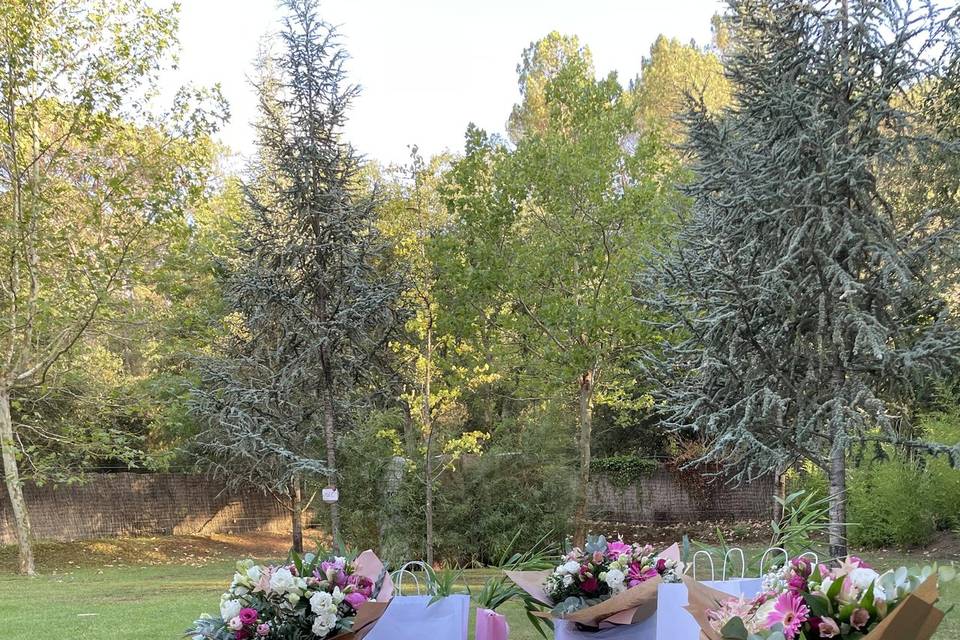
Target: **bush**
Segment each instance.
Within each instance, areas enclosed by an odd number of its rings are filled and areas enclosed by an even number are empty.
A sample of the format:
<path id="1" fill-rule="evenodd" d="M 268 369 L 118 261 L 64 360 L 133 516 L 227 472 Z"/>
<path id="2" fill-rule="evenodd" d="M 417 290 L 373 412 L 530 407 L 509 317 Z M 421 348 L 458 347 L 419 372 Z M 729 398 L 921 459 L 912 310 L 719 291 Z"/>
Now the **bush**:
<path id="1" fill-rule="evenodd" d="M 849 530 L 850 540 L 853 544 L 862 546 L 909 545 L 925 545 L 931 541 L 937 529 L 937 517 L 935 499 L 937 478 L 916 463 L 892 460 L 884 462 L 875 462 L 853 470 L 848 480 L 848 492 L 849 500 L 848 517 L 852 525 Z"/>

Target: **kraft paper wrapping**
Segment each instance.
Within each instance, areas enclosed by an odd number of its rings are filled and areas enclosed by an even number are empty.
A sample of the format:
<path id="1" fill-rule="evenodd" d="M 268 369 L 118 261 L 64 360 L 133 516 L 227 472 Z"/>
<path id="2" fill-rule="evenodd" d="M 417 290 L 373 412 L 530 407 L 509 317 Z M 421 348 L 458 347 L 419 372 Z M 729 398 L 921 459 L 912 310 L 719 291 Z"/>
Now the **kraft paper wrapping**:
<path id="1" fill-rule="evenodd" d="M 367 602 L 362 604 L 358 610 L 351 631 L 333 636 L 327 640 L 362 640 L 373 628 L 376 623 L 383 615 L 389 605 L 389 602 Z"/>
<path id="2" fill-rule="evenodd" d="M 355 560 L 355 570 L 357 574 L 366 577 L 375 582 L 384 574 L 380 589 L 376 596 L 376 601 L 363 603 L 358 610 L 351 631 L 333 636 L 328 640 L 361 640 L 371 630 L 387 609 L 393 593 L 393 584 L 389 573 L 385 572 L 383 563 L 372 550 L 365 550 Z"/>
<path id="3" fill-rule="evenodd" d="M 939 598 L 937 574 L 933 574 L 912 593 L 905 598 L 897 607 L 865 636 L 863 640 L 929 640 L 943 619 L 944 613 L 934 606 Z M 723 640 L 722 634 L 711 626 L 707 617 L 707 611 L 717 609 L 720 602 L 730 598 L 729 595 L 706 586 L 686 576 L 683 580 L 688 589 L 688 604 L 686 608 L 697 622 L 701 630 L 701 638 L 705 640 Z"/>
<path id="4" fill-rule="evenodd" d="M 661 578 L 655 577 L 599 603 L 559 617 L 565 620 L 592 627 L 598 627 L 602 625 L 618 625 L 631 624 L 643 621 L 656 611 L 658 586 L 662 582 Z M 531 596 L 535 601 L 552 608 L 555 604 L 544 591 L 543 584 L 552 571 L 505 571 L 506 575 L 519 587 Z M 679 546 L 676 543 L 657 556 L 678 561 L 680 557 Z M 552 617 L 549 613 L 543 612 L 540 617 Z"/>

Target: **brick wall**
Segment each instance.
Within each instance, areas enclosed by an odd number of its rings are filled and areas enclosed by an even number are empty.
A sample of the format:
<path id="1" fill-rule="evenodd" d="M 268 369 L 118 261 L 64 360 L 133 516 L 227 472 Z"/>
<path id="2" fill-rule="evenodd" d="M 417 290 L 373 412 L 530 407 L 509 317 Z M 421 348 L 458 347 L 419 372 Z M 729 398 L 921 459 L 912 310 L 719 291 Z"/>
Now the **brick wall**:
<path id="1" fill-rule="evenodd" d="M 35 538 L 42 540 L 65 540 L 106 537 L 254 531 L 287 531 L 290 526 L 289 513 L 273 497 L 256 492 L 227 493 L 221 482 L 203 476 L 166 473 L 146 474 L 117 473 L 92 475 L 82 484 L 63 486 L 25 484 L 24 490 Z M 0 491 L 0 544 L 11 544 L 15 542 L 9 501 L 6 491 Z"/>
<path id="2" fill-rule="evenodd" d="M 664 524 L 713 520 L 768 518 L 772 511 L 774 488 L 773 478 L 768 477 L 740 486 L 731 486 L 719 479 L 709 482 L 699 474 L 660 469 L 627 486 L 618 486 L 605 477 L 597 475 L 592 478 L 589 494 L 590 517 L 597 520 L 641 524 Z"/>

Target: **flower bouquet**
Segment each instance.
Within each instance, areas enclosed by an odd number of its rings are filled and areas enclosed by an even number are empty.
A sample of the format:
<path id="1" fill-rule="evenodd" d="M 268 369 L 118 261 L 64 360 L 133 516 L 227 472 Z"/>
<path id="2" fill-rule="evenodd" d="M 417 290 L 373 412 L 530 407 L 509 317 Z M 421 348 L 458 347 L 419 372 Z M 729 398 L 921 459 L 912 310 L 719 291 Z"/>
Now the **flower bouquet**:
<path id="1" fill-rule="evenodd" d="M 689 609 L 707 640 L 817 640 L 829 638 L 875 640 L 929 640 L 945 614 L 933 606 L 938 598 L 938 572 L 929 566 L 918 574 L 911 574 L 905 567 L 881 574 L 859 559 L 851 556 L 834 568 L 815 564 L 803 557 L 794 559 L 765 579 L 760 593 L 753 599 L 734 598 L 688 579 Z"/>
<path id="2" fill-rule="evenodd" d="M 561 563 L 554 570 L 540 571 L 507 571 L 507 575 L 536 601 L 551 608 L 550 616 L 590 627 L 608 625 L 637 623 L 650 616 L 656 609 L 658 585 L 663 582 L 680 582 L 683 571 L 679 556 L 679 548 L 676 544 L 657 556 L 650 545 L 629 544 L 620 540 L 608 541 L 602 536 L 596 537 L 590 536 L 584 549 L 575 548 L 563 557 Z"/>
<path id="3" fill-rule="evenodd" d="M 192 640 L 291 640 L 304 638 L 358 640 L 370 630 L 383 613 L 392 594 L 392 583 L 382 564 L 372 551 L 366 551 L 355 559 L 315 554 L 293 555 L 290 563 L 278 566 L 263 566 L 248 560 L 239 562 L 230 588 L 221 596 L 219 616 L 203 615 L 185 634 Z"/>

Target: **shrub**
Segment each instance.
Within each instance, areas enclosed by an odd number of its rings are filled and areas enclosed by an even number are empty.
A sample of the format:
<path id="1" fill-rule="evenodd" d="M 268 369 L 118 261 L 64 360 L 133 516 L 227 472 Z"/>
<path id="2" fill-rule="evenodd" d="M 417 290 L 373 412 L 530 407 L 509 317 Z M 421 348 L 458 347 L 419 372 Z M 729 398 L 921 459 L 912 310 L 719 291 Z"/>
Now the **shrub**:
<path id="1" fill-rule="evenodd" d="M 849 530 L 850 540 L 853 544 L 865 546 L 904 545 L 923 545 L 929 543 L 936 532 L 937 518 L 935 501 L 936 479 L 920 465 L 908 461 L 892 460 L 872 463 L 853 470 L 848 480 L 849 509 L 848 516 L 852 525 Z"/>

